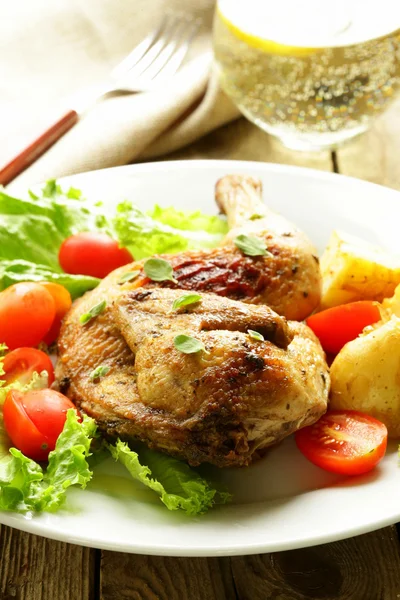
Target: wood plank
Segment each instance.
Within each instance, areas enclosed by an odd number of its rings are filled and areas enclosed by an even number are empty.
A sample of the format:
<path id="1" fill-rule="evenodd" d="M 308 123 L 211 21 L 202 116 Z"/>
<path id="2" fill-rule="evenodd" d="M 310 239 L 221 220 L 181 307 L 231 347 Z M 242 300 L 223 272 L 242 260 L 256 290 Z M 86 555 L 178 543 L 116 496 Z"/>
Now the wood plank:
<path id="1" fill-rule="evenodd" d="M 314 547 L 278 553 L 242 557 L 205 559 L 185 558 L 147 557 L 108 552 L 102 552 L 100 592 L 100 600 L 318 600 L 394 600 L 400 596 L 400 552 L 395 526 L 339 542 Z"/>
<path id="2" fill-rule="evenodd" d="M 162 160 L 201 159 L 215 159 L 248 160 L 286 164 L 289 164 L 329 171 L 333 170 L 330 152 L 312 153 L 301 153 L 286 149 L 281 144 L 254 125 L 242 118 L 224 126 L 213 132 L 189 146 L 162 158 Z"/>
<path id="3" fill-rule="evenodd" d="M 388 111 L 377 120 L 371 130 L 341 149 L 337 151 L 337 162 L 340 173 L 356 177 L 397 189 L 400 189 L 400 163 L 399 159 L 400 137 L 400 98 Z"/>
<path id="4" fill-rule="evenodd" d="M 103 552 L 101 563 L 100 594 L 101 600 L 230 600 L 235 598 L 235 593 L 229 559 L 185 558 L 177 558 L 131 555 L 111 552 Z"/>
<path id="5" fill-rule="evenodd" d="M 95 570 L 94 565 L 95 551 L 90 549 L 51 540 L 22 532 L 0 525 L 0 596 L 1 600 L 94 600 L 94 582 Z"/>
<path id="6" fill-rule="evenodd" d="M 238 600 L 309 600 L 313 599 L 340 600 L 394 600 L 400 597 L 400 563 L 399 544 L 395 527 L 389 527 L 379 531 L 343 541 L 299 550 L 231 559 L 232 569 Z"/>

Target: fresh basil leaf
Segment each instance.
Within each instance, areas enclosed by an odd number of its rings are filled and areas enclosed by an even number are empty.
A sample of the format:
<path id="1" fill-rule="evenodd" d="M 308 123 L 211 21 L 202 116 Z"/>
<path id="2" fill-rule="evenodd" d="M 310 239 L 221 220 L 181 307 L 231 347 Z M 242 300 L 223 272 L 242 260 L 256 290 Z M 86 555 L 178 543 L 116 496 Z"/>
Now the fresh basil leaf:
<path id="1" fill-rule="evenodd" d="M 105 309 L 107 304 L 105 300 L 103 300 L 97 304 L 92 307 L 88 312 L 81 315 L 79 319 L 81 324 L 84 325 L 91 321 L 94 318 L 101 314 Z"/>
<path id="2" fill-rule="evenodd" d="M 107 375 L 110 370 L 110 367 L 101 365 L 97 367 L 91 372 L 90 377 L 93 380 L 98 379 L 106 375 Z"/>
<path id="3" fill-rule="evenodd" d="M 178 298 L 174 300 L 172 307 L 173 311 L 189 305 L 196 303 L 201 302 L 202 298 L 202 296 L 198 294 L 184 294 Z"/>
<path id="4" fill-rule="evenodd" d="M 123 274 L 120 278 L 118 282 L 120 284 L 122 284 L 133 280 L 137 278 L 140 273 L 140 270 L 135 270 L 133 271 L 129 271 Z"/>
<path id="5" fill-rule="evenodd" d="M 151 280 L 156 281 L 163 281 L 170 280 L 175 282 L 176 281 L 173 277 L 173 268 L 169 262 L 163 259 L 157 258 L 149 258 L 144 264 L 144 272 Z"/>
<path id="6" fill-rule="evenodd" d="M 256 331 L 249 329 L 248 331 L 248 335 L 253 339 L 257 340 L 258 341 L 265 341 L 265 340 L 264 336 L 260 333 Z"/>
<path id="7" fill-rule="evenodd" d="M 204 344 L 199 340 L 185 334 L 181 334 L 174 337 L 174 345 L 177 350 L 185 354 L 191 354 L 196 353 L 200 351 L 205 351 Z"/>
<path id="8" fill-rule="evenodd" d="M 265 242 L 261 239 L 255 236 L 251 235 L 241 234 L 234 239 L 234 242 L 237 248 L 239 248 L 245 255 L 252 256 L 263 256 L 267 255 L 267 248 Z"/>

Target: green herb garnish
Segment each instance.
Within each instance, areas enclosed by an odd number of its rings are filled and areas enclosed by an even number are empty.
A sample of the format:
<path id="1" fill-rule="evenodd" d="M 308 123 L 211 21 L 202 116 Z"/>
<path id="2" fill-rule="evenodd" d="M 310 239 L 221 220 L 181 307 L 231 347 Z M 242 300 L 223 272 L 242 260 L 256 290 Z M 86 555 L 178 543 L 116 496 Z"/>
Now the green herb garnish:
<path id="1" fill-rule="evenodd" d="M 246 255 L 251 256 L 263 256 L 267 255 L 267 248 L 265 242 L 259 238 L 255 236 L 250 236 L 242 234 L 235 238 L 234 242 L 237 247 Z"/>
<path id="2" fill-rule="evenodd" d="M 260 333 L 256 331 L 249 329 L 248 331 L 248 335 L 253 339 L 257 340 L 258 341 L 265 341 L 265 340 L 264 336 Z"/>
<path id="3" fill-rule="evenodd" d="M 123 274 L 120 278 L 118 282 L 120 284 L 122 284 L 133 280 L 137 278 L 140 273 L 140 270 L 135 270 L 133 271 L 129 271 Z"/>
<path id="4" fill-rule="evenodd" d="M 174 339 L 174 345 L 177 350 L 185 354 L 191 354 L 196 353 L 200 351 L 205 351 L 205 347 L 201 341 L 185 334 L 179 334 Z"/>
<path id="5" fill-rule="evenodd" d="M 110 370 L 110 368 L 106 366 L 100 365 L 97 367 L 91 372 L 90 377 L 93 380 L 99 379 L 101 377 L 105 376 Z"/>
<path id="6" fill-rule="evenodd" d="M 265 215 L 263 215 L 255 213 L 256 214 L 251 215 L 249 219 L 250 220 L 252 221 L 257 220 L 263 218 L 264 218 Z"/>
<path id="7" fill-rule="evenodd" d="M 184 294 L 178 298 L 173 302 L 172 309 L 175 310 L 179 309 L 185 306 L 200 302 L 202 300 L 202 296 L 198 294 Z"/>
<path id="8" fill-rule="evenodd" d="M 92 307 L 88 312 L 81 315 L 79 319 L 81 324 L 84 325 L 102 313 L 106 307 L 106 301 L 104 300 L 97 304 Z"/>
<path id="9" fill-rule="evenodd" d="M 170 263 L 164 259 L 156 258 L 151 258 L 146 260 L 144 264 L 144 271 L 147 276 L 152 280 L 157 282 L 162 281 L 170 280 L 176 282 L 173 276 L 173 269 Z"/>

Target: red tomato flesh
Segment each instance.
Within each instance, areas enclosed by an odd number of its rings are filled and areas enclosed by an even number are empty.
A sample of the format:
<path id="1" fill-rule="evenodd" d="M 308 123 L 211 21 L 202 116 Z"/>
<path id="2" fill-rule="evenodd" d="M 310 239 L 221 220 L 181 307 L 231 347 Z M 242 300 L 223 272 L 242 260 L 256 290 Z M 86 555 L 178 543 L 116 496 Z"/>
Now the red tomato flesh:
<path id="1" fill-rule="evenodd" d="M 48 385 L 50 386 L 54 380 L 54 369 L 51 360 L 47 354 L 39 350 L 32 348 L 23 347 L 14 350 L 5 355 L 3 359 L 3 367 L 5 374 L 1 377 L 8 385 L 18 380 L 21 385 L 27 385 L 31 380 L 34 372 L 39 374 L 44 371 L 47 371 L 48 377 Z"/>
<path id="2" fill-rule="evenodd" d="M 57 439 L 62 431 L 64 426 L 68 409 L 72 408 L 76 409 L 72 402 L 66 397 L 54 390 L 44 389 L 24 393 L 14 390 L 8 392 L 3 408 L 4 425 L 11 440 L 17 449 L 30 458 L 40 461 L 46 460 L 50 451 L 54 450 Z"/>
<path id="3" fill-rule="evenodd" d="M 333 410 L 328 412 L 315 424 L 304 428 L 296 432 L 295 437 L 298 448 L 308 460 L 327 471 L 348 475 L 359 475 L 369 471 L 375 467 L 385 454 L 387 445 L 387 429 L 385 425 L 376 419 L 366 414 L 356 411 L 349 410 L 345 411 Z"/>
<path id="4" fill-rule="evenodd" d="M 41 342 L 53 323 L 55 315 L 55 303 L 50 293 L 41 284 L 29 282 L 23 282 L 12 285 L 0 293 L 0 342 L 5 343 L 10 350 L 20 347 L 35 346 Z"/>
<path id="5" fill-rule="evenodd" d="M 118 242 L 105 234 L 90 232 L 84 232 L 72 236 L 66 239 L 61 246 L 59 253 L 59 261 L 62 268 L 65 272 L 72 274 L 82 274 L 100 278 L 103 278 L 115 269 L 133 261 L 133 257 L 127 249 L 119 247 Z"/>
<path id="6" fill-rule="evenodd" d="M 69 291 L 63 286 L 59 284 L 51 282 L 44 282 L 40 284 L 52 295 L 55 305 L 55 317 L 50 329 L 44 337 L 43 340 L 46 344 L 51 344 L 56 340 L 59 334 L 63 318 L 71 307 L 72 301 Z"/>
<path id="7" fill-rule="evenodd" d="M 371 325 L 377 322 L 381 319 L 381 315 L 379 307 L 379 303 L 372 301 L 358 301 L 324 310 L 311 316 L 306 319 L 306 323 L 313 331 L 319 339 L 324 350 L 329 353 L 337 354 L 346 343 L 358 337 L 366 326 Z"/>

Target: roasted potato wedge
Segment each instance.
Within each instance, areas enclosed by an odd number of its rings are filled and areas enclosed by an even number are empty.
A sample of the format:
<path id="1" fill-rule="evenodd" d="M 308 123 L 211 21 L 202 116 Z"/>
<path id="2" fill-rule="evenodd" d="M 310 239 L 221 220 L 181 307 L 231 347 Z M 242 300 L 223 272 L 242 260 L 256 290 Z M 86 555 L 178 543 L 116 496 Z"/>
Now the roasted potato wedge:
<path id="1" fill-rule="evenodd" d="M 373 416 L 387 425 L 389 437 L 400 438 L 400 318 L 393 314 L 389 319 L 378 324 L 365 329 L 363 334 L 354 340 L 346 344 L 336 357 L 331 366 L 331 392 L 329 408 L 337 409 L 351 409 L 361 411 Z"/>
<path id="2" fill-rule="evenodd" d="M 396 287 L 400 282 L 400 256 L 393 255 L 378 247 L 363 240 L 340 231 L 334 231 L 327 247 L 321 258 L 320 262 L 323 279 L 323 289 L 320 309 L 323 309 L 358 300 L 376 300 L 381 302 L 384 298 L 392 296 Z"/>

